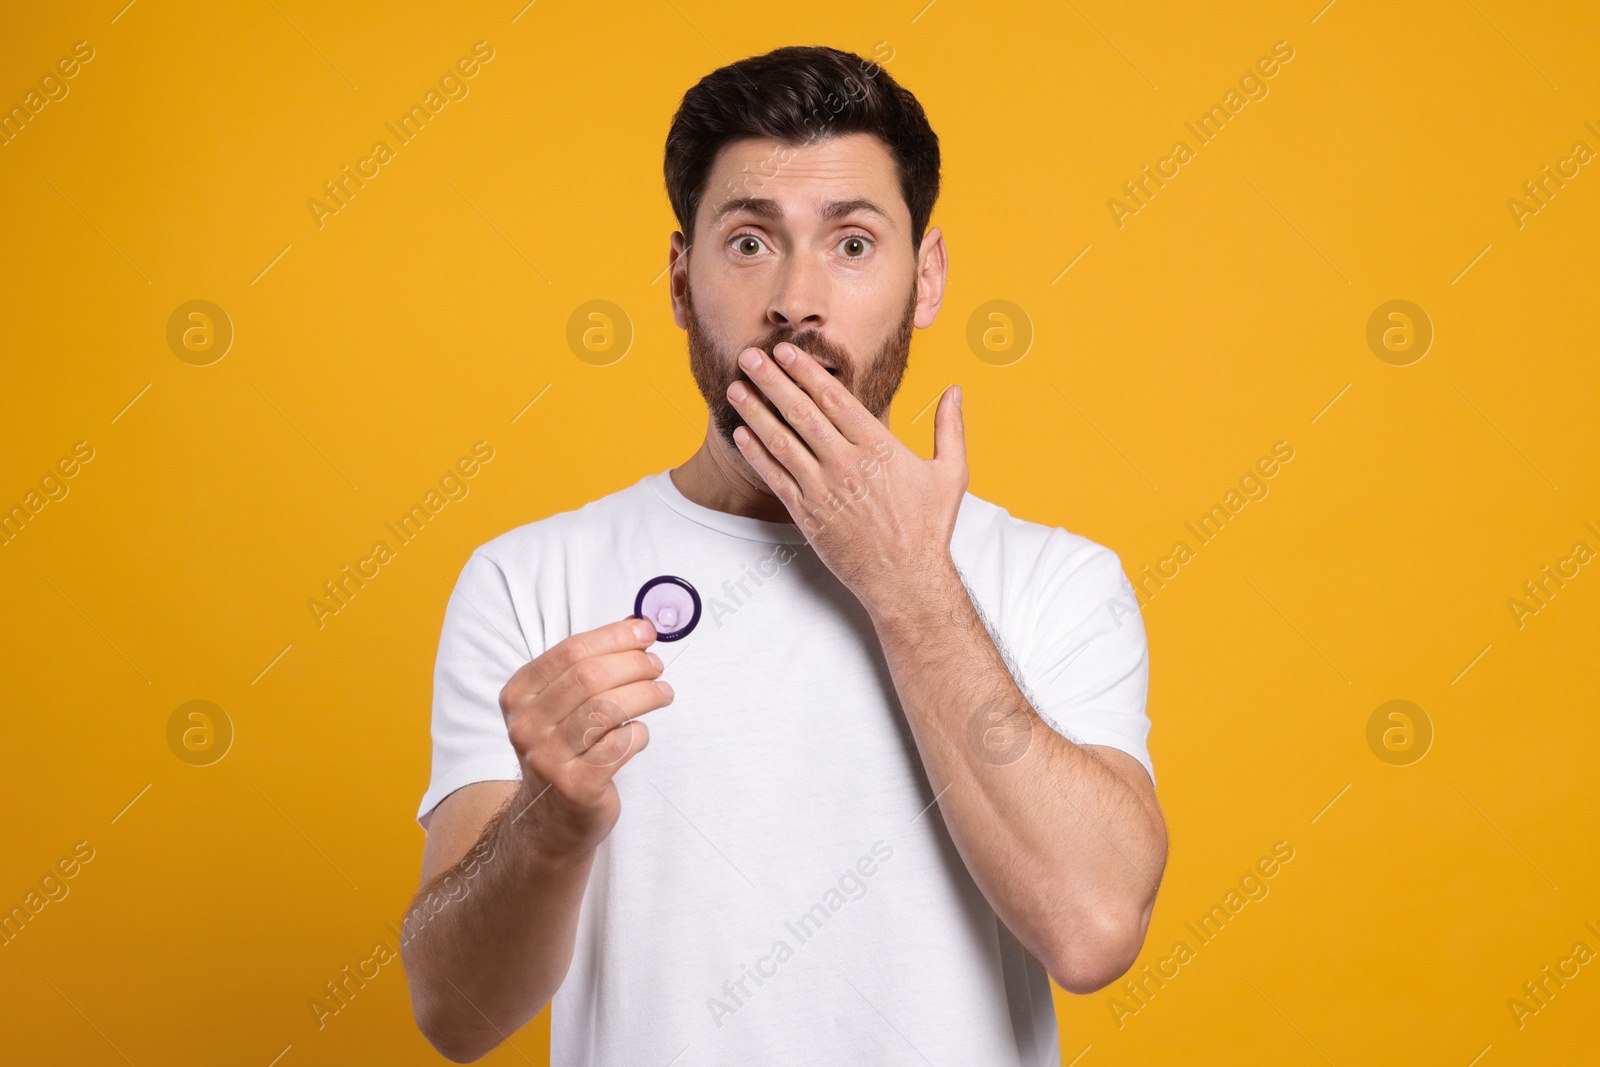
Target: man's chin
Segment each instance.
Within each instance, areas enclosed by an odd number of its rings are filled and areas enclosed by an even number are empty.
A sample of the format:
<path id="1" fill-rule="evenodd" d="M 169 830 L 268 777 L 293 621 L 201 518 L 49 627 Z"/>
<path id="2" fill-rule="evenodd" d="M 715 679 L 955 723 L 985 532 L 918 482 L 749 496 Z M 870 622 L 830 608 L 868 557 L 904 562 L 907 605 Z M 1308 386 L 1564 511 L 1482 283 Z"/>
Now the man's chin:
<path id="1" fill-rule="evenodd" d="M 745 458 L 733 436 L 735 430 L 742 426 L 748 428 L 747 423 L 735 412 L 731 412 L 732 417 L 728 419 L 719 418 L 713 421 L 716 433 L 738 465 L 749 466 L 756 484 L 765 487 L 765 482 Z"/>
<path id="2" fill-rule="evenodd" d="M 729 424 L 725 424 L 719 421 L 715 426 L 719 437 L 725 444 L 730 451 L 736 455 L 740 453 L 737 443 L 733 440 L 733 433 L 739 426 L 744 425 L 743 421 Z"/>

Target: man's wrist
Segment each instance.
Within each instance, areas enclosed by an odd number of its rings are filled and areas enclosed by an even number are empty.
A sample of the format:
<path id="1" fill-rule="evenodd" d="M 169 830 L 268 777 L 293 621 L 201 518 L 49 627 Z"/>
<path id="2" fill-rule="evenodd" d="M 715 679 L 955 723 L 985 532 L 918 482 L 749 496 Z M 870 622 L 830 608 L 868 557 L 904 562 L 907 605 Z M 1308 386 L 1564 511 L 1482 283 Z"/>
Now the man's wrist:
<path id="1" fill-rule="evenodd" d="M 930 563 L 908 570 L 907 575 L 898 585 L 875 594 L 863 604 L 881 635 L 886 627 L 897 629 L 948 626 L 963 603 L 970 603 L 964 584 L 952 558 L 947 554 Z"/>
<path id="2" fill-rule="evenodd" d="M 589 863 L 598 844 L 586 842 L 582 836 L 564 829 L 558 814 L 551 805 L 551 791 L 543 785 L 536 791 L 525 781 L 513 797 L 494 835 L 496 848 L 506 847 L 519 855 L 522 862 L 539 871 L 556 871 L 569 869 Z"/>

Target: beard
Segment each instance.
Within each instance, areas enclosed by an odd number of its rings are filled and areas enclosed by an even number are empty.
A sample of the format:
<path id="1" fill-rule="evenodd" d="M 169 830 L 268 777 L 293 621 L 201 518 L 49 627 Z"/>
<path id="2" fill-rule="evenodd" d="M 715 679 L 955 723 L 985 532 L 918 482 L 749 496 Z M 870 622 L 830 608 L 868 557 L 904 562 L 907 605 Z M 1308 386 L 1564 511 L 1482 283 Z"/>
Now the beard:
<path id="1" fill-rule="evenodd" d="M 743 380 L 752 393 L 772 408 L 771 402 L 738 365 L 737 356 L 748 347 L 758 347 L 771 359 L 776 345 L 785 341 L 832 365 L 841 384 L 876 418 L 882 417 L 899 388 L 908 363 L 917 299 L 915 282 L 898 324 L 870 361 L 864 364 L 813 328 L 798 330 L 789 326 L 778 327 L 757 341 L 725 352 L 712 339 L 694 309 L 691 288 L 685 290 L 691 372 L 710 411 L 715 428 L 733 452 L 739 452 L 733 438 L 734 429 L 747 424 L 725 394 L 734 381 Z M 789 426 L 781 413 L 774 411 L 781 424 Z"/>

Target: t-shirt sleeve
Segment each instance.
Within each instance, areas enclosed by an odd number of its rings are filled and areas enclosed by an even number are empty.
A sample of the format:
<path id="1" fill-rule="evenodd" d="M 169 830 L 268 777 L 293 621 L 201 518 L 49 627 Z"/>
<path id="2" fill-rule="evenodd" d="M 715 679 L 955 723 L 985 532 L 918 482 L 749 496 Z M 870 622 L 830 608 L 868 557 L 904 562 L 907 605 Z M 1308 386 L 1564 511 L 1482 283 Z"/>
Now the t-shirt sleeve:
<path id="1" fill-rule="evenodd" d="M 515 609 L 507 579 L 499 565 L 481 551 L 474 552 L 463 568 L 446 607 L 435 667 L 432 712 L 432 777 L 416 816 L 426 830 L 433 808 L 451 792 L 478 781 L 520 781 L 520 767 L 499 704 L 499 694 L 512 675 L 533 657 Z"/>
<path id="2" fill-rule="evenodd" d="M 1027 691 L 1041 717 L 1052 728 L 1075 743 L 1113 746 L 1136 758 L 1155 782 L 1154 768 L 1146 746 L 1151 723 L 1147 715 L 1148 661 L 1146 637 L 1136 597 L 1115 551 L 1055 529 L 1051 534 L 1040 565 L 1031 641 L 1021 669 Z"/>

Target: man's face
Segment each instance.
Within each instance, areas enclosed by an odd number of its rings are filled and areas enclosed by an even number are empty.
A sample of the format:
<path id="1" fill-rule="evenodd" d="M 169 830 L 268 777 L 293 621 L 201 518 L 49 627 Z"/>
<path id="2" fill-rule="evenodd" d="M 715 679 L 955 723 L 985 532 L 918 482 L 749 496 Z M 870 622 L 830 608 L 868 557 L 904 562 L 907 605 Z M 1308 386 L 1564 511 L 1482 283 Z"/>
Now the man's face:
<path id="1" fill-rule="evenodd" d="M 827 366 L 873 415 L 883 420 L 906 370 L 913 327 L 931 324 L 938 300 L 919 297 L 918 258 L 910 244 L 910 217 L 899 187 L 893 157 L 875 136 L 853 134 L 800 146 L 752 138 L 728 144 L 719 154 L 702 199 L 676 317 L 688 332 L 691 369 L 720 435 L 736 455 L 731 433 L 745 421 L 727 400 L 726 390 L 734 380 L 746 380 L 755 395 L 764 397 L 735 362 L 744 348 L 759 347 L 770 356 L 776 343 L 790 341 Z M 925 248 L 939 239 L 936 229 L 924 237 Z"/>

